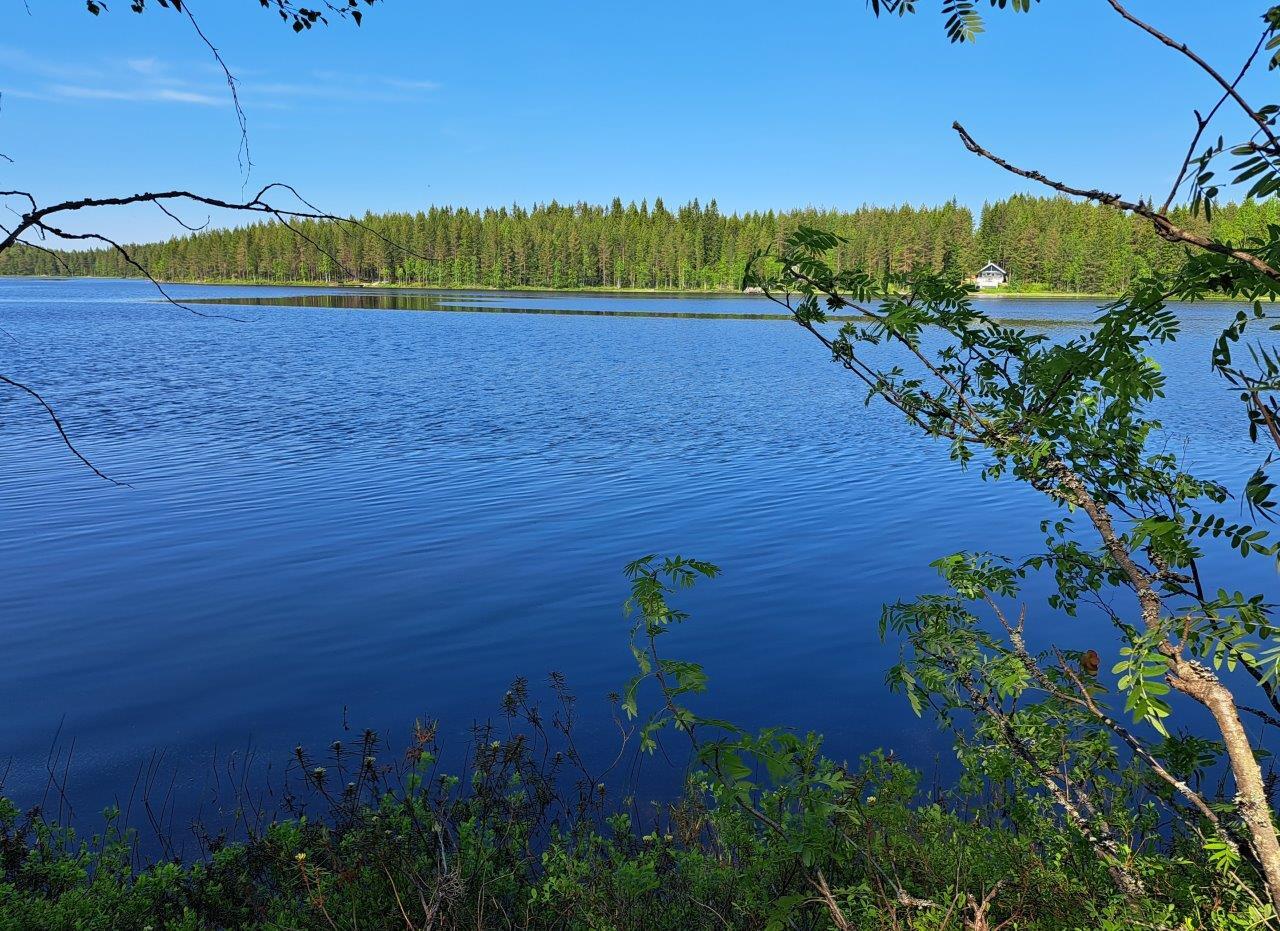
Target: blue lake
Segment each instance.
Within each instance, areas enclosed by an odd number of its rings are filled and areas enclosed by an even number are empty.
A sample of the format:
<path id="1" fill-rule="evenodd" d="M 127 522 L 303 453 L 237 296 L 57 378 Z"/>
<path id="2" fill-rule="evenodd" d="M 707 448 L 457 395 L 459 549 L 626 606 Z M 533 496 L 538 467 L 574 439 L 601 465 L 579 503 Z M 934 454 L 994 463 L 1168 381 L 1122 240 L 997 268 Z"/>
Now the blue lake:
<path id="1" fill-rule="evenodd" d="M 562 672 L 579 698 L 582 743 L 615 746 L 607 696 L 630 675 L 622 565 L 643 553 L 685 553 L 721 564 L 725 575 L 684 599 L 694 618 L 665 644 L 671 654 L 704 662 L 712 680 L 706 709 L 748 725 L 785 724 L 822 731 L 839 758 L 884 746 L 924 768 L 949 755 L 949 739 L 882 684 L 898 649 L 877 639 L 880 604 L 939 587 L 928 561 L 965 547 L 1026 555 L 1039 544 L 1038 522 L 1053 510 L 1033 492 L 958 471 L 942 446 L 907 433 L 892 410 L 863 404 L 863 393 L 800 328 L 783 321 L 471 312 L 500 309 L 756 315 L 774 309 L 761 298 L 556 294 L 395 295 L 388 303 L 450 312 L 381 309 L 367 290 L 351 295 L 348 307 L 295 306 L 335 301 L 307 289 L 174 287 L 183 297 L 286 298 L 295 305 L 206 307 L 244 320 L 202 319 L 161 303 L 144 282 L 0 280 L 0 370 L 43 391 L 84 453 L 128 489 L 105 484 L 72 458 L 30 397 L 0 392 L 0 625 L 6 649 L 0 691 L 0 759 L 13 758 L 4 789 L 23 803 L 40 800 L 51 744 L 73 754 L 71 795 L 90 811 L 128 790 L 142 761 L 161 748 L 183 794 L 203 792 L 214 756 L 252 746 L 260 759 L 284 760 L 295 745 L 322 746 L 352 728 L 374 727 L 397 747 L 416 718 L 436 718 L 461 747 L 473 721 L 493 715 L 511 678 Z M 1164 406 L 1170 444 L 1204 472 L 1239 483 L 1264 452 L 1248 444 L 1234 396 L 1208 374 L 1207 344 L 1229 307 L 1188 307 L 1188 338 L 1159 353 L 1176 391 Z M 1081 326 L 1094 312 L 1086 302 L 999 300 L 995 313 Z M 1112 641 L 1091 621 L 1051 617 L 1033 586 L 1029 600 L 1058 645 L 1081 649 Z M 1275 595 L 1275 568 L 1255 559 L 1230 581 Z"/>

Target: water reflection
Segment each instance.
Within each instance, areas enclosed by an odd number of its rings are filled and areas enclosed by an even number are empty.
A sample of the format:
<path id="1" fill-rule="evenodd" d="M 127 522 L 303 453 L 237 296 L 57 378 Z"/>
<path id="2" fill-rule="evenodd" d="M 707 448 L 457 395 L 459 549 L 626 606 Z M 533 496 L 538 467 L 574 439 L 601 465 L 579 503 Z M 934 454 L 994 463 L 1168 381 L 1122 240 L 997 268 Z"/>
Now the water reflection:
<path id="1" fill-rule="evenodd" d="M 187 299 L 186 303 L 252 306 L 307 307 L 358 310 L 381 310 L 603 317 L 631 317 L 668 319 L 791 321 L 791 315 L 763 296 L 735 295 L 672 295 L 638 298 L 623 294 L 562 294 L 532 295 L 526 292 L 461 292 L 338 290 L 277 295 L 227 296 Z M 1027 315 L 1025 306 L 1017 308 L 1022 313 L 1008 314 L 1014 307 L 996 306 L 984 308 L 992 317 L 1010 325 L 1052 327 L 1089 321 L 1096 309 L 1092 303 L 1077 301 L 1046 301 L 1044 315 Z M 866 314 L 828 314 L 828 320 L 834 323 L 870 321 Z M 672 309 L 683 303 L 696 304 L 698 309 L 682 310 Z M 734 306 L 733 310 L 712 309 L 718 304 Z"/>

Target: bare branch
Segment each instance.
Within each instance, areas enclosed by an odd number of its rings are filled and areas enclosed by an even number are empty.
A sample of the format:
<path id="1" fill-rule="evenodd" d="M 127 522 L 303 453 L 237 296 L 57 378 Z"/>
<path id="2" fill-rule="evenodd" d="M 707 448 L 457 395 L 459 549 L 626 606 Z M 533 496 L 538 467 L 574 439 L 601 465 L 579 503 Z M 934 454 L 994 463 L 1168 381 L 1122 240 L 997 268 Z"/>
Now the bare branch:
<path id="1" fill-rule="evenodd" d="M 0 191 L 0 197 L 25 197 L 29 202 L 33 211 L 37 209 L 37 203 L 34 197 L 30 192 L 13 190 L 14 191 Z"/>
<path id="2" fill-rule="evenodd" d="M 1131 13 L 1117 0 L 1106 0 L 1109 4 L 1121 17 L 1150 35 L 1168 47 L 1182 54 L 1193 62 L 1223 88 L 1225 92 L 1258 127 L 1267 138 L 1275 151 L 1280 151 L 1280 141 L 1274 133 L 1270 120 L 1251 107 L 1235 87 L 1237 82 L 1229 82 L 1216 70 L 1184 43 L 1173 39 L 1153 26 L 1137 18 Z"/>
<path id="3" fill-rule="evenodd" d="M 18 240 L 18 243 L 26 247 L 35 249 L 52 257 L 63 269 L 68 275 L 72 275 L 72 270 L 67 264 L 65 260 L 56 250 L 50 249 L 43 245 L 25 240 Z"/>
<path id="4" fill-rule="evenodd" d="M 97 233 L 73 233 L 51 223 L 49 218 L 87 208 L 152 203 L 185 229 L 195 232 L 208 227 L 209 219 L 199 226 L 188 224 L 170 209 L 166 202 L 183 200 L 224 209 L 269 214 L 319 251 L 334 258 L 317 243 L 291 223 L 289 219 L 309 219 L 347 222 L 373 233 L 388 243 L 403 248 L 354 219 L 345 220 L 319 210 L 288 184 L 268 184 L 251 199 L 240 203 L 205 197 L 184 191 L 139 194 L 121 198 L 88 198 L 58 203 L 41 209 L 33 193 L 18 190 L 0 191 L 0 199 L 13 197 L 24 198 L 31 209 L 21 215 L 6 203 L 5 207 L 19 219 L 12 228 L 0 225 L 0 254 L 18 244 L 49 253 L 65 270 L 70 271 L 64 259 L 56 251 L 22 237 L 32 231 L 42 240 L 48 234 L 64 240 L 95 241 L 109 246 L 152 284 L 168 303 L 201 317 L 235 318 L 201 312 L 173 298 L 144 265 L 135 259 L 127 247 L 107 236 Z M 237 161 L 244 174 L 246 183 L 253 166 L 250 150 L 246 115 L 238 95 L 238 83 L 218 48 L 203 30 L 189 2 L 172 4 L 185 16 L 197 35 L 213 56 L 225 78 L 240 131 Z M 28 394 L 39 402 L 53 422 L 66 447 L 99 477 L 119 486 L 124 484 L 105 475 L 75 447 L 54 410 L 37 391 L 0 373 L 0 381 Z M 305 9 L 295 7 L 287 0 L 275 0 L 282 18 L 293 16 L 295 30 L 309 28 L 315 16 L 307 17 Z M 286 210 L 267 203 L 264 199 L 275 187 L 287 191 L 306 207 L 307 211 Z M 352 18 L 359 25 L 362 15 L 354 2 L 339 6 L 325 0 L 325 7 L 338 16 Z M 133 5 L 135 12 L 142 12 L 143 2 Z M 0 159 L 12 163 L 12 158 L 0 152 Z M 91 2 L 90 12 L 99 12 Z M 29 15 L 31 7 L 23 0 Z"/>
<path id="5" fill-rule="evenodd" d="M 12 228 L 0 224 L 0 253 L 20 244 L 50 254 L 65 270 L 70 271 L 64 259 L 54 250 L 25 238 L 24 234 L 33 233 L 43 240 L 47 235 L 61 239 L 102 243 L 113 250 L 152 284 L 167 303 L 200 317 L 245 322 L 243 318 L 202 312 L 174 298 L 143 264 L 134 257 L 127 246 L 101 233 L 74 233 L 51 222 L 51 218 L 91 208 L 153 204 L 186 229 L 201 229 L 185 222 L 170 209 L 170 204 L 181 201 L 233 211 L 264 214 L 274 218 L 341 268 L 344 264 L 291 221 L 298 220 L 326 221 L 359 228 L 408 255 L 425 258 L 358 220 L 327 213 L 306 199 L 291 185 L 275 182 L 264 186 L 249 200 L 231 201 L 180 190 L 141 193 L 119 197 L 84 198 L 41 207 L 32 193 L 20 190 L 0 190 L 0 198 L 22 198 L 31 208 L 23 215 L 9 208 L 19 219 Z M 98 470 L 74 446 L 51 408 L 36 391 L 1 375 L 3 381 L 32 395 L 46 408 L 67 447 L 100 477 L 121 485 Z M 291 194 L 305 209 L 288 209 L 274 205 L 267 200 L 270 193 L 277 190 Z"/>
<path id="6" fill-rule="evenodd" d="M 355 277 L 352 271 L 331 251 L 325 248 L 300 229 L 292 224 L 283 216 L 277 213 L 276 217 L 278 221 L 300 239 L 311 245 L 317 252 L 329 259 L 344 276 L 350 278 Z"/>
<path id="7" fill-rule="evenodd" d="M 184 228 L 192 232 L 198 232 L 207 228 L 211 220 L 211 217 L 206 217 L 206 221 L 198 226 L 194 226 L 187 223 L 174 213 L 162 203 L 156 202 L 157 207 L 168 216 Z"/>
<path id="8" fill-rule="evenodd" d="M 1230 90 L 1224 92 L 1206 116 L 1202 117 L 1196 110 L 1197 129 L 1189 145 L 1177 175 L 1168 195 L 1160 209 L 1160 213 L 1167 213 L 1183 182 L 1197 147 L 1205 131 L 1223 105 L 1230 97 Z M 1269 33 L 1265 30 L 1230 87 L 1234 89 L 1249 71 L 1268 38 Z"/>
<path id="9" fill-rule="evenodd" d="M 0 152 L 0 158 L 13 165 L 13 159 L 5 153 Z M 3 92 L 0 92 L 0 110 L 2 110 L 3 102 Z M 30 15 L 29 7 L 27 13 Z"/>
<path id="10" fill-rule="evenodd" d="M 246 115 L 238 95 L 238 82 L 224 60 L 219 50 L 204 32 L 195 17 L 188 2 L 184 2 L 181 7 L 199 38 L 209 50 L 223 73 L 232 101 L 240 133 L 240 139 L 237 151 L 237 163 L 244 174 L 246 184 L 253 165 L 250 149 Z"/>
<path id="11" fill-rule="evenodd" d="M 1150 221 L 1159 235 L 1168 241 L 1188 243 L 1210 252 L 1230 257 L 1245 263 L 1270 278 L 1280 281 L 1280 271 L 1253 253 L 1221 243 L 1177 226 L 1167 216 L 1141 201 L 1133 202 L 1114 194 L 1095 189 L 1078 188 L 1049 178 L 1039 171 L 1018 167 L 978 144 L 959 122 L 954 122 L 953 126 L 966 148 L 1011 173 L 1046 186 L 1061 193 L 1083 198 L 1131 212 Z"/>
<path id="12" fill-rule="evenodd" d="M 72 454 L 100 478 L 114 485 L 121 487 L 131 487 L 126 483 L 112 478 L 101 471 L 84 455 L 79 451 L 70 438 L 55 410 L 39 393 L 30 387 L 7 376 L 0 374 L 0 381 L 28 394 L 32 397 L 42 406 L 57 430 L 65 446 L 70 450 Z"/>
<path id="13" fill-rule="evenodd" d="M 136 269 L 151 282 L 167 302 L 194 315 L 214 319 L 226 319 L 238 322 L 247 322 L 241 318 L 205 313 L 197 310 L 173 298 L 142 264 L 138 262 L 124 246 L 104 235 L 95 233 L 76 234 L 41 222 L 38 227 L 53 235 L 64 239 L 102 242 L 112 248 L 123 257 L 126 262 Z"/>
<path id="14" fill-rule="evenodd" d="M 279 219 L 283 217 L 333 222 L 360 229 L 405 254 L 420 258 L 427 258 L 397 242 L 365 223 L 352 217 L 343 217 L 321 210 L 301 196 L 293 186 L 279 182 L 272 182 L 259 190 L 252 198 L 242 201 L 233 201 L 201 195 L 186 190 L 174 190 L 159 192 L 146 192 L 116 197 L 85 198 L 57 203 L 46 207 L 39 207 L 33 195 L 25 191 L 0 191 L 0 196 L 24 197 L 31 203 L 31 210 L 20 217 L 20 222 L 0 243 L 0 253 L 12 245 L 23 231 L 30 228 L 39 228 L 46 218 L 56 214 L 91 208 L 126 206 L 144 203 L 159 203 L 185 200 L 207 206 L 231 211 L 265 214 Z M 292 210 L 276 206 L 265 200 L 272 190 L 285 191 L 293 195 L 307 210 Z"/>

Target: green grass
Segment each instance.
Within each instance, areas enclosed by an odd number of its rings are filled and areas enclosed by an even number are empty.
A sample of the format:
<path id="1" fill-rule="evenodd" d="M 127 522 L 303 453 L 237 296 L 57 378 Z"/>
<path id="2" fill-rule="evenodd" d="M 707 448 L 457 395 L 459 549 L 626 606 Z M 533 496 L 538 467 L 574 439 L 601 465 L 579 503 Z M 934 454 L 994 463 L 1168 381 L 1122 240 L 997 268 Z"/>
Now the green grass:
<path id="1" fill-rule="evenodd" d="M 817 929 L 834 927 L 833 906 L 849 928 L 939 931 L 999 926 L 1027 931 L 1129 927 L 1243 928 L 1244 906 L 1178 857 L 1176 848 L 1135 855 L 1152 895 L 1145 901 L 1125 902 L 1083 839 L 1029 813 L 935 789 L 922 795 L 917 773 L 878 753 L 865 758 L 834 807 L 812 808 L 778 790 L 760 790 L 750 803 L 777 820 L 779 831 L 763 825 L 724 786 L 694 772 L 678 797 L 648 806 L 611 790 L 609 776 L 586 771 L 573 750 L 525 701 L 518 683 L 501 740 L 492 729 L 477 733 L 469 768 L 453 776 L 440 768 L 433 728 L 418 728 L 409 751 L 384 763 L 375 737 L 333 746 L 322 767 L 299 749 L 287 776 L 289 794 L 310 813 L 284 811 L 236 839 L 206 828 L 198 855 L 182 859 L 146 848 L 114 809 L 87 836 L 0 799 L 0 929 L 352 929 L 458 928 L 681 931 L 700 929 Z M 819 892 L 817 876 L 828 884 L 830 903 Z"/>

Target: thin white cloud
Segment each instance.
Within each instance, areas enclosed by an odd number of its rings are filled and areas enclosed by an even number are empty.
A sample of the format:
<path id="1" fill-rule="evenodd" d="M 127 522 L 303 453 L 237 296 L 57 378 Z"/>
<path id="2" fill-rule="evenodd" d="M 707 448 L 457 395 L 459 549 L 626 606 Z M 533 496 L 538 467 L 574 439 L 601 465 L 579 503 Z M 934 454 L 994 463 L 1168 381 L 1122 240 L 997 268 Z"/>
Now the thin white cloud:
<path id="1" fill-rule="evenodd" d="M 128 59 L 125 63 L 129 69 L 141 74 L 149 75 L 153 75 L 161 73 L 167 70 L 167 66 L 154 57 L 137 59 Z"/>
<path id="2" fill-rule="evenodd" d="M 261 99 L 278 102 L 292 98 L 365 103 L 374 102 L 410 102 L 440 89 L 442 85 L 436 81 L 403 79 L 378 75 L 344 73 L 331 71 L 314 71 L 311 76 L 316 80 L 307 83 L 287 82 L 245 82 L 240 86 L 247 99 Z"/>
<path id="3" fill-rule="evenodd" d="M 195 104 L 205 106 L 225 106 L 230 103 L 229 99 L 209 94 L 174 89 L 168 87 L 120 89 L 92 86 L 58 84 L 50 86 L 48 90 L 53 96 L 75 99 L 132 102 L 162 102 Z"/>
<path id="4" fill-rule="evenodd" d="M 207 68 L 196 69 L 201 77 L 191 80 L 178 74 L 192 75 L 192 68 L 175 69 L 170 61 L 155 56 L 105 59 L 97 63 L 65 65 L 37 58 L 22 49 L 0 43 L 0 90 L 16 98 L 134 103 L 166 103 L 211 107 L 232 105 L 219 70 Z M 441 89 L 441 83 L 421 78 L 316 70 L 309 81 L 269 81 L 260 70 L 247 80 L 249 72 L 237 73 L 240 93 L 247 106 L 277 109 L 305 106 L 314 101 L 356 103 L 413 103 Z"/>
<path id="5" fill-rule="evenodd" d="M 226 106 L 231 102 L 225 97 L 216 97 L 205 94 L 167 88 L 154 91 L 151 99 L 164 101 L 197 104 L 209 106 Z"/>
<path id="6" fill-rule="evenodd" d="M 7 88 L 0 91 L 0 97 L 10 97 L 22 99 L 41 100 L 50 100 L 49 94 L 33 91 Z"/>
<path id="7" fill-rule="evenodd" d="M 287 83 L 264 83 L 260 84 L 241 84 L 240 91 L 246 102 L 265 102 L 283 105 L 289 102 L 314 101 L 360 103 L 385 102 L 406 102 L 416 99 L 418 95 L 401 90 L 387 88 L 297 84 Z"/>
<path id="8" fill-rule="evenodd" d="M 50 61 L 45 58 L 36 56 L 18 47 L 0 44 L 0 67 L 22 73 L 27 76 L 36 75 L 41 77 L 64 81 L 79 81 L 97 79 L 104 75 L 101 69 L 80 63 L 63 63 Z"/>
<path id="9" fill-rule="evenodd" d="M 443 85 L 439 82 L 427 80 L 410 80 L 391 78 L 385 78 L 385 82 L 390 86 L 410 90 L 414 90 L 433 91 L 441 89 Z"/>

